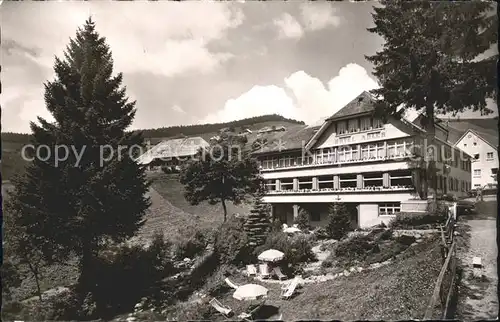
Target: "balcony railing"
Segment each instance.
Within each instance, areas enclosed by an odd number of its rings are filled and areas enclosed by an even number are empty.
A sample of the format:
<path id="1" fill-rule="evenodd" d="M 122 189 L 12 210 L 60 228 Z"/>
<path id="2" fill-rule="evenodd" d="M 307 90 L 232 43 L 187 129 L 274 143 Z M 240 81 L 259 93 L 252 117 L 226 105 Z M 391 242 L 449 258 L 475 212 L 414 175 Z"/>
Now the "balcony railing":
<path id="1" fill-rule="evenodd" d="M 359 188 L 349 187 L 337 189 L 332 188 L 314 189 L 309 189 L 287 190 L 271 190 L 267 191 L 267 194 L 273 194 L 271 195 L 282 194 L 299 194 L 304 193 L 308 194 L 321 193 L 330 193 L 328 192 L 337 193 L 365 192 L 377 192 L 402 191 L 406 191 L 415 190 L 414 186 L 403 186 L 399 185 L 401 186 L 381 187 L 382 186 Z"/>
<path id="2" fill-rule="evenodd" d="M 315 161 L 307 164 L 283 165 L 285 166 L 275 165 L 270 168 L 261 167 L 261 171 L 271 171 L 279 169 L 291 169 L 304 168 L 327 165 L 346 164 L 365 162 L 369 162 L 400 159 L 406 158 L 415 157 L 416 155 L 412 153 L 402 153 L 398 154 L 389 156 L 374 156 L 359 158 L 354 158 L 347 160 L 337 160 Z"/>

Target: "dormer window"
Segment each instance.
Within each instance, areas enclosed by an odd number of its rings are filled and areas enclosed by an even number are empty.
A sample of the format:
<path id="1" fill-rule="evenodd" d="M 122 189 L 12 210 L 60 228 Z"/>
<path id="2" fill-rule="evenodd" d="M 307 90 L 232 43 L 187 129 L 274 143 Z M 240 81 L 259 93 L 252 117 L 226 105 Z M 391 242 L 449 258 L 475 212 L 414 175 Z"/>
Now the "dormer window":
<path id="1" fill-rule="evenodd" d="M 358 119 L 352 119 L 348 121 L 348 132 L 351 133 L 358 132 L 359 130 L 358 123 Z"/>
<path id="2" fill-rule="evenodd" d="M 373 127 L 374 129 L 378 129 L 383 127 L 383 124 L 382 120 L 378 118 L 374 118 L 373 121 Z"/>
<path id="3" fill-rule="evenodd" d="M 345 134 L 347 132 L 346 123 L 345 121 L 341 121 L 337 123 L 337 134 Z"/>
<path id="4" fill-rule="evenodd" d="M 371 118 L 369 117 L 365 117 L 361 119 L 361 130 L 363 131 L 370 130 L 372 128 L 371 125 Z"/>

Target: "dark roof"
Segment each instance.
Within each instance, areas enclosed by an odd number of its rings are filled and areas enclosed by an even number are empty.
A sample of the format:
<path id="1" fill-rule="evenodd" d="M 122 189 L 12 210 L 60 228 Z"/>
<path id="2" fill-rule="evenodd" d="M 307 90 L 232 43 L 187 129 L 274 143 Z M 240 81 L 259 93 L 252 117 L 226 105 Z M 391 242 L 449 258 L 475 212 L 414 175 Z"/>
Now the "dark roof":
<path id="1" fill-rule="evenodd" d="M 498 133 L 495 127 L 491 127 L 498 121 L 494 119 L 467 119 L 463 120 L 449 120 L 448 125 L 449 132 L 449 136 L 448 140 L 455 145 L 457 142 L 469 129 L 474 131 L 479 136 L 492 146 L 498 147 L 499 142 L 499 138 Z M 443 121 L 443 125 L 447 124 Z"/>
<path id="2" fill-rule="evenodd" d="M 314 134 L 320 127 L 316 126 L 312 127 L 304 126 L 297 129 L 291 130 L 284 132 L 274 132 L 277 134 L 272 137 L 268 138 L 267 143 L 260 148 L 254 151 L 254 154 L 279 152 L 287 150 L 294 150 L 301 149 L 311 138 Z"/>
<path id="3" fill-rule="evenodd" d="M 375 108 L 373 104 L 374 102 L 373 98 L 368 92 L 364 91 L 350 102 L 329 118 L 326 120 L 332 120 L 346 117 L 365 113 L 369 112 L 373 112 Z"/>

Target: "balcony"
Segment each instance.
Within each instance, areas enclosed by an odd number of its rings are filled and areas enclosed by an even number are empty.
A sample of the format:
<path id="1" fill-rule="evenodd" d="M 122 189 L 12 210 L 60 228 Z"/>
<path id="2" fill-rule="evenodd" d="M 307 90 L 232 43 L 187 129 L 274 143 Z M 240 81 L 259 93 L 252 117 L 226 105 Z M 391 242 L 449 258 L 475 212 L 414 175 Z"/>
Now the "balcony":
<path id="1" fill-rule="evenodd" d="M 314 189 L 309 189 L 287 190 L 268 190 L 267 193 L 269 195 L 275 195 L 298 194 L 311 194 L 334 193 L 342 193 L 365 192 L 382 192 L 405 191 L 411 191 L 416 189 L 412 186 L 406 186 L 398 185 L 400 186 L 383 187 L 379 186 L 373 187 L 359 188 L 349 187 L 337 189 L 332 188 Z"/>
<path id="2" fill-rule="evenodd" d="M 335 160 L 321 161 L 316 161 L 311 163 L 299 165 L 295 164 L 296 165 L 281 166 L 277 165 L 270 168 L 265 168 L 261 167 L 262 172 L 272 171 L 284 169 L 300 169 L 316 167 L 321 166 L 335 165 L 344 164 L 352 164 L 370 162 L 377 162 L 391 160 L 398 160 L 416 157 L 416 155 L 412 153 L 403 153 L 390 156 L 375 156 L 359 158 L 355 158 L 347 160 L 339 161 Z"/>

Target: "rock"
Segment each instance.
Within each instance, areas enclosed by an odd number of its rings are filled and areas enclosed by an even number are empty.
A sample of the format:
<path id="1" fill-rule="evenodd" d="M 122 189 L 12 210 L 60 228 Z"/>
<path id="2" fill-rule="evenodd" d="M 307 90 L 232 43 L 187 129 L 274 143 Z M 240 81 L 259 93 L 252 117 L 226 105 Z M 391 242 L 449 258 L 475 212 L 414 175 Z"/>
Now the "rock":
<path id="1" fill-rule="evenodd" d="M 364 269 L 361 267 L 357 267 L 357 271 L 360 272 Z"/>
<path id="2" fill-rule="evenodd" d="M 416 239 L 416 241 L 414 242 L 418 243 L 422 242 L 422 239 Z"/>
<path id="3" fill-rule="evenodd" d="M 352 272 L 356 271 L 356 268 L 355 267 L 351 267 L 350 270 L 350 272 Z"/>
<path id="4" fill-rule="evenodd" d="M 415 242 L 411 244 L 410 247 L 416 246 L 418 243 Z"/>
<path id="5" fill-rule="evenodd" d="M 142 303 L 138 303 L 133 307 L 138 308 L 142 307 Z"/>
<path id="6" fill-rule="evenodd" d="M 131 316 L 126 319 L 127 322 L 131 322 L 136 320 L 136 317 Z"/>
<path id="7" fill-rule="evenodd" d="M 415 237 L 417 239 L 421 239 L 422 237 L 422 235 L 420 234 L 416 234 Z"/>
<path id="8" fill-rule="evenodd" d="M 346 270 L 344 270 L 343 274 L 344 272 L 344 276 L 348 276 L 351 274 Z"/>
<path id="9" fill-rule="evenodd" d="M 187 263 L 191 261 L 192 260 L 188 258 L 184 258 L 183 261 Z"/>
<path id="10" fill-rule="evenodd" d="M 453 235 L 454 233 L 454 236 L 458 236 L 461 234 L 457 231 L 454 231 Z"/>

